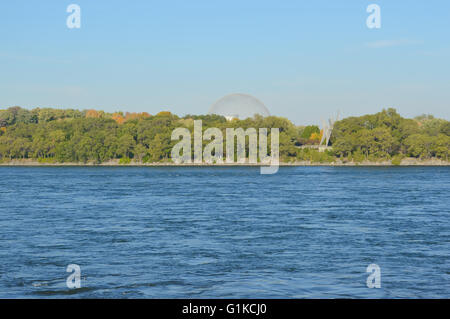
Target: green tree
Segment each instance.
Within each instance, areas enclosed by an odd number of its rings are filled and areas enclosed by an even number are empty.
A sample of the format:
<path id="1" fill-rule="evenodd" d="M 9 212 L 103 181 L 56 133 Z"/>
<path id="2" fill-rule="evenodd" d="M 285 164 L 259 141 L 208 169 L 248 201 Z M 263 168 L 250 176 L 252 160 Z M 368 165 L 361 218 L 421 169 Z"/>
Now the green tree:
<path id="1" fill-rule="evenodd" d="M 315 133 L 320 134 L 320 130 L 318 126 L 314 125 L 309 125 L 304 128 L 301 134 L 301 137 L 304 139 L 309 139 L 313 133 Z"/>
<path id="2" fill-rule="evenodd" d="M 117 154 L 121 157 L 126 157 L 130 158 L 132 157 L 132 153 L 135 147 L 136 143 L 132 135 L 128 134 L 125 134 L 118 139 L 118 143 Z"/>

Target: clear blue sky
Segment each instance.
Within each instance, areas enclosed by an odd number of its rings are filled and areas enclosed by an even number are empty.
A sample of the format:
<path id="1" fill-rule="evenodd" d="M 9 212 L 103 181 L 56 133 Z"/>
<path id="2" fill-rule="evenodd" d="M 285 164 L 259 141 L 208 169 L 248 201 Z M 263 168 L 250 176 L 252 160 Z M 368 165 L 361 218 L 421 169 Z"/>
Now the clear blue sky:
<path id="1" fill-rule="evenodd" d="M 155 113 L 162 110 L 169 110 L 180 115 L 188 113 L 202 114 L 207 112 L 212 103 L 224 95 L 237 92 L 251 94 L 264 102 L 273 115 L 286 116 L 298 124 L 318 123 L 339 109 L 344 116 L 372 113 L 387 107 L 395 107 L 402 115 L 410 117 L 426 112 L 450 120 L 450 1 L 411 1 L 401 0 L 379 1 L 343 0 L 287 1 L 206 0 L 152 1 L 77 0 L 31 1 L 17 0 L 0 2 L 0 108 L 18 105 L 25 107 L 95 108 L 110 111 L 118 110 Z M 373 2 L 381 6 L 382 29 L 368 29 L 366 25 L 366 7 Z M 71 2 L 81 6 L 81 29 L 68 29 L 66 8 Z"/>

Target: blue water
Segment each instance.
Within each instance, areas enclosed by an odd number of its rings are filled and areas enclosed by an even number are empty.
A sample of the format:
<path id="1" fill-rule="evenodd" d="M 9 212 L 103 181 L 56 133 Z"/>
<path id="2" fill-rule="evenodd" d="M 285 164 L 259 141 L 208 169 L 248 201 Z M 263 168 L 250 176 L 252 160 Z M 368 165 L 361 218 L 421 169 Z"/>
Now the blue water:
<path id="1" fill-rule="evenodd" d="M 284 167 L 276 175 L 259 175 L 259 168 L 243 167 L 228 168 L 82 167 L 0 167 L 0 298 L 67 298 L 313 298 L 426 298 L 450 297 L 450 167 Z M 69 289 L 66 285 L 68 264 L 78 264 L 81 268 L 81 289 Z M 366 267 L 373 263 L 379 265 L 381 272 L 381 288 L 368 289 Z"/>

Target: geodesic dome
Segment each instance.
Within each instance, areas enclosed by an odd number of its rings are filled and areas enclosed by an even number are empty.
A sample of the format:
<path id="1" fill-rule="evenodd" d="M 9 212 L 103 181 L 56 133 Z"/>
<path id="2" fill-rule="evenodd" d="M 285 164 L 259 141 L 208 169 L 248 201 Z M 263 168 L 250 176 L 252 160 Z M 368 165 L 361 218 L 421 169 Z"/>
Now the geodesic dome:
<path id="1" fill-rule="evenodd" d="M 247 118 L 252 117 L 256 114 L 260 115 L 264 117 L 271 116 L 268 110 L 263 103 L 254 97 L 246 94 L 235 93 L 237 94 L 231 94 L 224 97 L 215 102 L 211 108 L 208 114 L 215 114 L 224 116 L 228 119 L 237 118 L 242 120 Z"/>

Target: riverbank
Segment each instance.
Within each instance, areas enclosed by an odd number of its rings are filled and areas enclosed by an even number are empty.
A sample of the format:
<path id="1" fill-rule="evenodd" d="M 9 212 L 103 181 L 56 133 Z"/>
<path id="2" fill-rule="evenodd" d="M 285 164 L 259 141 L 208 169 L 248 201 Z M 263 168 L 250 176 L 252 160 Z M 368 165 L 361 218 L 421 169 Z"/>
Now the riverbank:
<path id="1" fill-rule="evenodd" d="M 228 163 L 218 164 L 208 164 L 204 163 L 200 164 L 177 164 L 169 162 L 144 163 L 132 161 L 126 164 L 120 164 L 118 160 L 113 160 L 102 163 L 96 163 L 90 162 L 86 163 L 72 162 L 61 163 L 51 162 L 41 162 L 31 159 L 19 159 L 0 162 L 0 166 L 144 166 L 165 167 L 174 166 L 178 167 L 183 166 L 197 166 L 201 167 L 218 166 L 261 166 L 261 164 L 238 163 L 226 164 Z M 415 158 L 403 158 L 400 163 L 393 164 L 391 160 L 367 161 L 358 162 L 337 160 L 333 162 L 323 162 L 325 163 L 307 161 L 285 162 L 280 163 L 279 166 L 450 166 L 450 161 L 445 161 L 433 158 L 433 159 L 422 160 Z"/>

